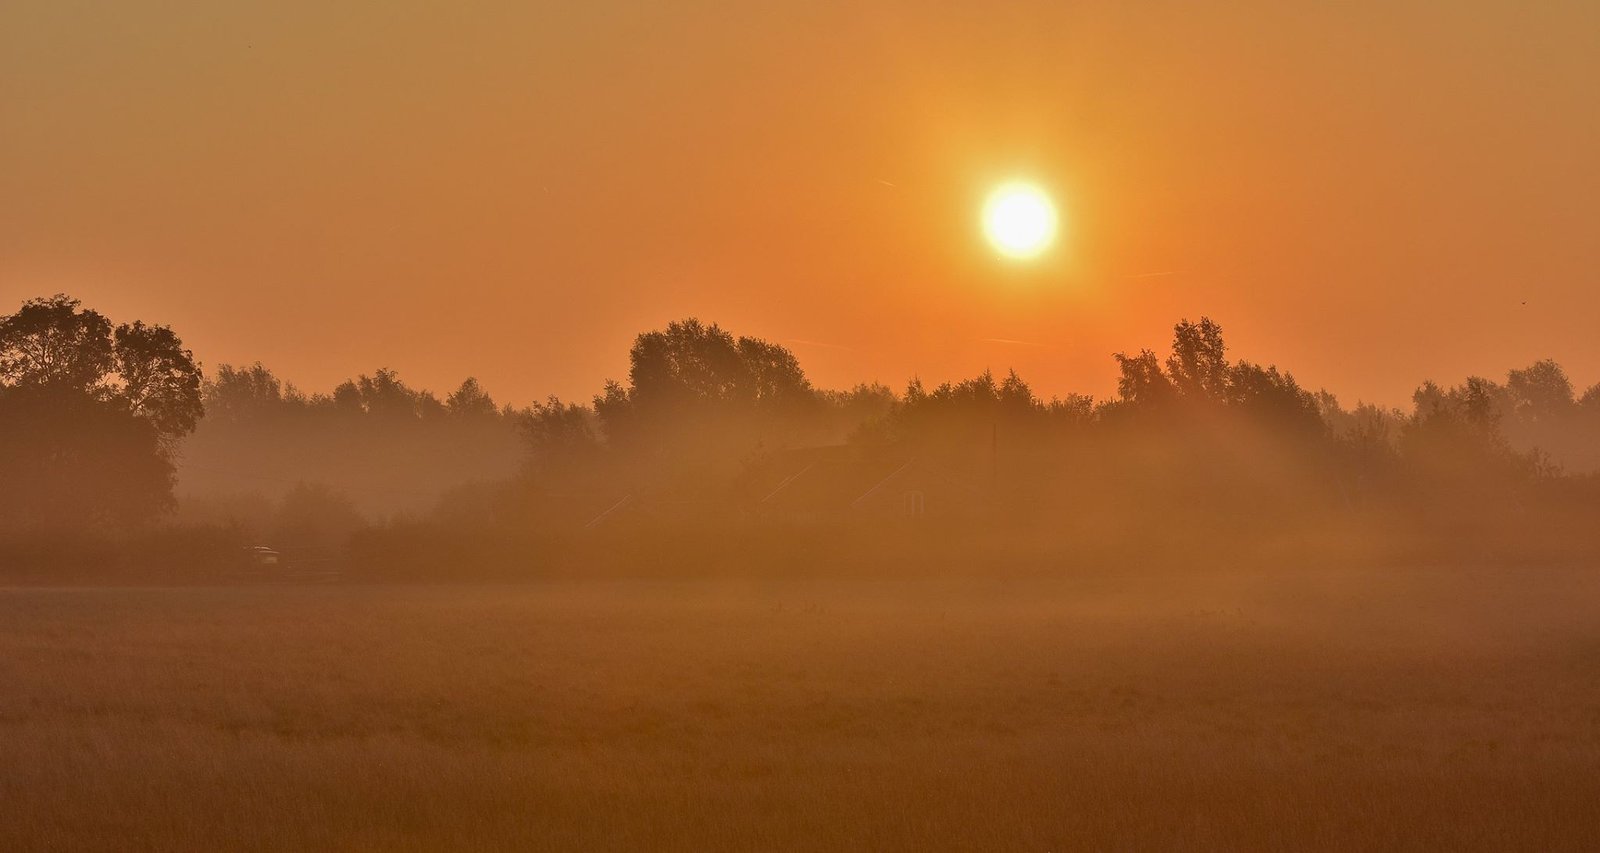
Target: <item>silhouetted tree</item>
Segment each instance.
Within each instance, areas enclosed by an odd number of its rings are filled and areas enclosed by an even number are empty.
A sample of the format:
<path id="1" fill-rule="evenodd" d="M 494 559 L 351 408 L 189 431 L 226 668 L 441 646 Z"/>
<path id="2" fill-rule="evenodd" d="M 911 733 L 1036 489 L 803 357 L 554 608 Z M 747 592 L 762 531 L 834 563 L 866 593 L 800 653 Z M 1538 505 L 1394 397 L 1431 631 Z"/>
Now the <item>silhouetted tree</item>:
<path id="1" fill-rule="evenodd" d="M 237 368 L 228 364 L 219 365 L 211 378 L 204 383 L 202 390 L 203 401 L 208 420 L 241 420 L 260 417 L 275 412 L 286 400 L 285 385 L 259 362 L 245 368 Z"/>
<path id="2" fill-rule="evenodd" d="M 456 390 L 445 399 L 445 407 L 452 415 L 466 417 L 486 417 L 496 414 L 497 408 L 492 398 L 481 387 L 475 377 L 467 377 Z"/>
<path id="3" fill-rule="evenodd" d="M 1600 413 L 1600 382 L 1586 390 L 1578 400 L 1578 404 L 1583 410 L 1594 413 Z"/>
<path id="4" fill-rule="evenodd" d="M 737 344 L 738 353 L 747 379 L 740 382 L 739 395 L 751 398 L 756 406 L 777 411 L 787 408 L 808 406 L 816 400 L 811 386 L 793 353 L 782 346 L 751 337 L 740 337 Z"/>
<path id="5" fill-rule="evenodd" d="M 896 394 L 887 386 L 876 383 L 855 385 L 850 391 L 818 391 L 818 398 L 825 404 L 828 426 L 821 440 L 827 443 L 837 442 L 842 439 L 865 440 L 869 433 L 875 433 L 897 403 Z"/>
<path id="6" fill-rule="evenodd" d="M 737 339 L 717 326 L 693 318 L 668 324 L 667 329 L 640 334 L 631 349 L 628 386 L 609 381 L 593 405 L 609 440 L 625 448 L 660 447 L 663 441 L 684 450 L 692 434 L 706 439 L 714 432 L 739 444 L 727 431 L 743 432 L 750 442 L 785 430 L 784 419 L 817 403 L 818 399 L 791 352 L 778 345 L 748 337 Z M 724 446 L 709 449 L 737 452 L 738 448 Z"/>
<path id="7" fill-rule="evenodd" d="M 1175 325 L 1171 355 L 1166 359 L 1166 374 L 1177 391 L 1186 399 L 1220 401 L 1226 397 L 1230 378 L 1230 367 L 1225 357 L 1226 347 L 1223 340 L 1221 327 L 1208 318 L 1204 317 L 1197 324 L 1184 319 Z"/>
<path id="8" fill-rule="evenodd" d="M 1537 457 L 1513 450 L 1501 428 L 1506 392 L 1495 383 L 1480 377 L 1470 377 L 1461 385 L 1445 389 L 1428 380 L 1413 395 L 1415 411 L 1400 433 L 1400 451 L 1415 476 L 1426 482 L 1444 483 L 1458 489 L 1470 489 L 1477 494 L 1516 485 L 1542 472 Z"/>
<path id="9" fill-rule="evenodd" d="M 552 395 L 545 403 L 535 403 L 519 417 L 519 427 L 529 444 L 532 468 L 541 474 L 569 473 L 573 467 L 591 461 L 602 446 L 595 412 L 585 406 L 565 403 Z"/>
<path id="10" fill-rule="evenodd" d="M 421 416 L 420 399 L 423 395 L 407 386 L 392 369 L 380 368 L 372 375 L 360 375 L 354 382 L 362 410 L 371 415 L 384 418 L 409 419 Z"/>
<path id="11" fill-rule="evenodd" d="M 1298 385 L 1291 374 L 1280 372 L 1276 366 L 1263 367 L 1241 360 L 1228 370 L 1226 391 L 1228 404 L 1248 419 L 1290 433 L 1302 435 L 1319 433 L 1326 428 L 1315 396 Z"/>
<path id="12" fill-rule="evenodd" d="M 102 384 L 115 365 L 111 322 L 96 311 L 80 308 L 82 302 L 62 294 L 51 297 L 29 300 L 14 314 L 0 319 L 0 381 L 13 387 L 47 387 L 93 392 Z"/>
<path id="13" fill-rule="evenodd" d="M 1570 416 L 1576 405 L 1572 384 L 1561 367 L 1553 360 L 1545 359 L 1523 369 L 1509 371 L 1506 388 L 1514 414 L 1520 419 L 1532 422 L 1551 422 Z"/>
<path id="14" fill-rule="evenodd" d="M 669 324 L 667 330 L 640 334 L 630 352 L 629 387 L 623 392 L 627 403 L 633 411 L 647 416 L 656 412 L 678 411 L 691 406 L 729 402 L 753 386 L 735 340 L 731 335 L 714 324 L 706 326 L 695 318 Z M 602 418 L 611 419 L 603 410 Z"/>
<path id="15" fill-rule="evenodd" d="M 118 391 L 133 413 L 149 420 L 164 437 L 175 438 L 192 432 L 204 411 L 201 396 L 201 372 L 192 355 L 168 326 L 145 326 L 141 321 L 131 324 L 118 326 L 114 335 L 114 363 L 122 384 Z"/>
<path id="16" fill-rule="evenodd" d="M 1119 365 L 1118 394 L 1121 402 L 1138 409 L 1154 409 L 1168 404 L 1175 396 L 1175 386 L 1163 372 L 1158 357 L 1153 351 L 1144 348 L 1135 357 L 1118 352 L 1113 356 Z"/>
<path id="17" fill-rule="evenodd" d="M 170 328 L 139 323 L 114 327 L 104 316 L 66 295 L 27 301 L 16 314 L 0 317 L 0 480 L 7 485 L 0 500 L 11 505 L 2 514 L 9 523 L 39 526 L 137 522 L 172 506 L 171 443 L 191 431 L 202 412 L 200 368 Z"/>

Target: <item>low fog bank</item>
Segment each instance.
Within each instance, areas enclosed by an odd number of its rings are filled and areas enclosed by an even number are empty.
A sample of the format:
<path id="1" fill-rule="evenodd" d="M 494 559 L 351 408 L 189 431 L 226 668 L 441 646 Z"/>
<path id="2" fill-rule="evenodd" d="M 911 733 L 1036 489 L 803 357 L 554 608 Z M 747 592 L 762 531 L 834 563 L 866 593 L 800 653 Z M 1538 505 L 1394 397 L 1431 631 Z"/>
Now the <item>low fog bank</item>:
<path id="1" fill-rule="evenodd" d="M 913 378 L 901 392 L 873 384 L 841 392 L 815 389 L 788 349 L 690 319 L 637 337 L 626 381 L 608 382 L 588 405 L 552 399 L 519 408 L 497 403 L 470 378 L 442 399 L 383 369 L 321 393 L 303 393 L 260 364 L 203 371 L 169 328 L 139 324 L 117 326 L 66 297 L 31 302 L 0 323 L 0 468 L 9 487 L 0 496 L 0 569 L 8 578 L 56 581 L 79 577 L 203 579 L 307 570 L 369 580 L 567 577 L 1032 575 L 1099 570 L 1213 571 L 1254 566 L 1580 562 L 1599 556 L 1600 385 L 1579 394 L 1559 365 L 1546 360 L 1508 373 L 1503 383 L 1473 376 L 1456 385 L 1420 384 L 1409 410 L 1386 409 L 1307 389 L 1287 370 L 1229 357 L 1220 326 L 1207 319 L 1177 323 L 1169 352 L 1117 353 L 1118 394 L 1106 401 L 1075 394 L 1043 401 L 1014 373 L 929 386 Z"/>

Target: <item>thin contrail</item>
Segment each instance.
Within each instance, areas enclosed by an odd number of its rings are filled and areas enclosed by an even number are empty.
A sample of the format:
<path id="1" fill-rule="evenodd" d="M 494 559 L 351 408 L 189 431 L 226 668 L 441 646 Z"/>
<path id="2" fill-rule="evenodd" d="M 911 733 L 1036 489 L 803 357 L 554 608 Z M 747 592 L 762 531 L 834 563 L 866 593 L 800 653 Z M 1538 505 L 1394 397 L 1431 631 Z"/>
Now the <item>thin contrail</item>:
<path id="1" fill-rule="evenodd" d="M 1125 276 L 1128 279 L 1140 279 L 1172 276 L 1182 274 L 1182 271 L 1162 271 L 1155 272 L 1136 274 Z"/>
<path id="2" fill-rule="evenodd" d="M 834 349 L 846 350 L 853 349 L 853 347 L 816 341 L 812 340 L 796 338 L 785 338 L 783 342 Z"/>
<path id="3" fill-rule="evenodd" d="M 980 338 L 979 342 L 988 342 L 1012 345 L 1038 347 L 1047 347 L 1049 344 L 1028 341 L 1000 338 Z"/>

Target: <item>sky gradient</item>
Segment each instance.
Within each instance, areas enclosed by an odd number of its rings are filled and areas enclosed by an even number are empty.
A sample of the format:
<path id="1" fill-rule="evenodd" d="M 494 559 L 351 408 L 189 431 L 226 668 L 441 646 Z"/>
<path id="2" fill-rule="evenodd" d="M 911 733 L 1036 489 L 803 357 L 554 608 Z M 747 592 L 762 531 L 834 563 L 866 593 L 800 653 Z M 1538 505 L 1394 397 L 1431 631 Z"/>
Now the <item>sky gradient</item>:
<path id="1" fill-rule="evenodd" d="M 521 4 L 10 1 L 0 6 L 0 312 L 34 296 L 66 291 L 115 318 L 171 323 L 206 364 L 261 362 L 312 391 L 384 365 L 439 392 L 474 374 L 502 401 L 521 403 L 550 394 L 583 400 L 624 372 L 633 335 L 689 315 L 790 346 L 819 386 L 950 380 L 1014 366 L 1043 395 L 1113 390 L 1112 351 L 1164 347 L 1174 320 L 1209 315 L 1224 325 L 1233 355 L 1289 367 L 1306 386 L 1396 405 L 1425 377 L 1450 382 L 1555 356 L 1582 387 L 1600 380 L 1600 3 L 1296 3 L 840 3 L 830 1 Z M 1045 186 L 1062 210 L 1063 240 L 1040 262 L 1001 260 L 982 240 L 976 216 L 990 187 L 1016 177 Z"/>

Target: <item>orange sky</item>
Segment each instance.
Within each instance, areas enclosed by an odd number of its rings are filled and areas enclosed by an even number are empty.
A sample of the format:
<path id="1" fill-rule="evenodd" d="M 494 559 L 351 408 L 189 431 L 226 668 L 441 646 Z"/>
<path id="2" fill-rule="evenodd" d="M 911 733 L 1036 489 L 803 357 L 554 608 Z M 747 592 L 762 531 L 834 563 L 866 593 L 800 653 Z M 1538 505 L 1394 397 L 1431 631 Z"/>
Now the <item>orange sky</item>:
<path id="1" fill-rule="evenodd" d="M 12 0 L 0 5 L 0 312 L 31 296 L 66 290 L 116 318 L 172 323 L 206 363 L 261 361 L 312 390 L 382 365 L 439 391 L 474 373 L 501 399 L 520 403 L 551 393 L 582 400 L 624 372 L 632 335 L 690 314 L 791 346 L 820 386 L 949 379 L 1013 365 L 1044 394 L 1112 389 L 1112 351 L 1164 344 L 1175 319 L 1208 314 L 1223 324 L 1235 355 L 1285 365 L 1308 385 L 1398 404 L 1423 377 L 1452 381 L 1556 356 L 1582 386 L 1600 379 L 1600 2 L 1132 3 L 733 2 L 619 3 L 84 2 Z M 1062 205 L 1067 237 L 1043 263 L 1002 262 L 981 242 L 975 216 L 988 187 L 1018 175 L 1044 184 Z"/>

